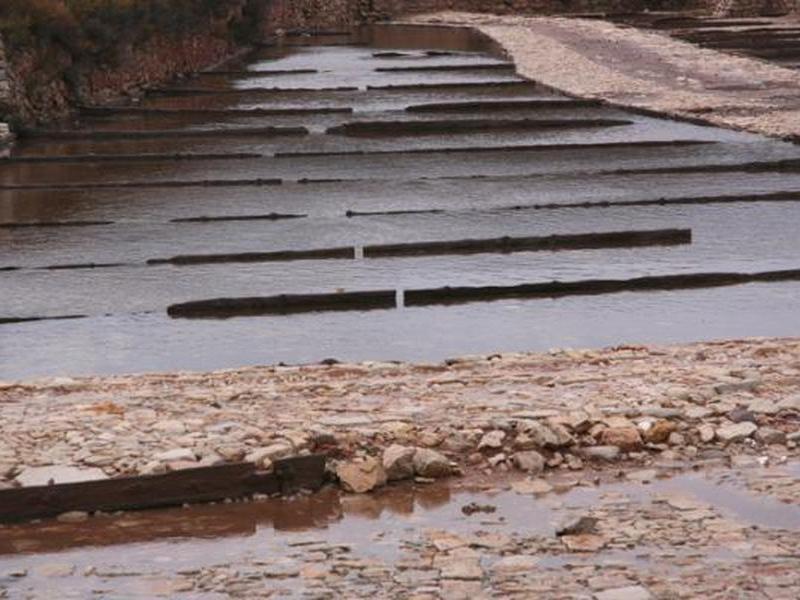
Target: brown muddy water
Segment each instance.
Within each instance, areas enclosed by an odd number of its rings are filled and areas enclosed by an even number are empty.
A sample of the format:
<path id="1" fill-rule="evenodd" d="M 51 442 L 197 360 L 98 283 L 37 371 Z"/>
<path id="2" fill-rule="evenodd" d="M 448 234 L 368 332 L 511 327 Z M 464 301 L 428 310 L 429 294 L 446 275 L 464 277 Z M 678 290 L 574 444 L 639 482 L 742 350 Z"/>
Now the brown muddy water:
<path id="1" fill-rule="evenodd" d="M 376 27 L 352 37 L 302 38 L 260 49 L 245 59 L 165 88 L 133 106 L 86 112 L 57 136 L 38 135 L 20 144 L 11 160 L 0 162 L 0 378 L 230 367 L 251 364 L 374 359 L 437 360 L 457 354 L 749 336 L 800 334 L 800 283 L 788 281 L 710 288 L 527 300 L 522 298 L 448 306 L 425 306 L 196 320 L 170 319 L 169 305 L 207 299 L 472 286 L 495 286 L 715 272 L 756 272 L 799 268 L 800 148 L 748 134 L 647 117 L 568 98 L 518 77 L 486 40 L 461 29 Z M 517 252 L 491 251 L 470 254 L 364 257 L 363 247 L 666 229 L 692 229 L 691 244 Z M 184 255 L 300 252 L 341 247 L 354 249 L 353 258 L 180 265 L 163 260 Z"/>
<path id="2" fill-rule="evenodd" d="M 484 485 L 444 482 L 428 485 L 399 484 L 370 495 L 347 495 L 331 487 L 306 497 L 96 516 L 79 523 L 62 523 L 50 520 L 34 524 L 6 526 L 0 533 L 0 589 L 5 587 L 15 599 L 31 592 L 36 598 L 56 589 L 72 598 L 106 594 L 113 597 L 137 597 L 159 595 L 166 579 L 199 572 L 205 568 L 226 568 L 242 572 L 270 563 L 281 581 L 271 584 L 274 590 L 299 592 L 304 581 L 295 578 L 307 552 L 335 549 L 346 554 L 348 560 L 375 559 L 390 565 L 398 563 L 405 552 L 422 544 L 427 531 L 442 530 L 465 538 L 491 540 L 494 535 L 510 539 L 554 538 L 557 526 L 600 506 L 629 507 L 632 520 L 637 512 L 663 503 L 669 522 L 669 503 L 678 501 L 679 510 L 707 511 L 706 518 L 713 516 L 754 529 L 772 530 L 785 536 L 800 530 L 800 507 L 746 491 L 741 474 L 716 471 L 670 475 L 668 470 L 648 484 L 617 482 L 607 477 L 599 486 L 572 474 L 549 478 L 556 491 L 542 496 L 520 495 L 504 486 L 480 490 Z M 658 547 L 658 539 L 649 539 L 634 549 L 609 549 L 586 555 L 544 551 L 538 558 L 542 568 L 556 567 L 567 560 L 648 564 L 648 543 Z M 797 477 L 797 464 L 770 468 L 769 477 Z M 714 549 L 714 560 L 735 560 L 735 551 L 722 544 Z M 469 513 L 465 506 L 482 506 L 485 512 Z"/>

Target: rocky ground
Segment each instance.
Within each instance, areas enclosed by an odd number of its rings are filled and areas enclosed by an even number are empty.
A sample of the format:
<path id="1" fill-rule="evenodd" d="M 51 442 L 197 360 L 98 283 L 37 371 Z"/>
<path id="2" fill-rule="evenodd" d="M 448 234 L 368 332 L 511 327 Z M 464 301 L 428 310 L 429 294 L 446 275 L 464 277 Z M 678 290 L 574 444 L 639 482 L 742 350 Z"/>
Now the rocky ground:
<path id="1" fill-rule="evenodd" d="M 216 505 L 139 513 L 89 514 L 74 512 L 43 522 L 0 526 L 0 598 L 227 598 L 385 598 L 446 599 L 503 597 L 632 600 L 690 598 L 800 598 L 800 490 L 800 339 L 755 339 L 660 347 L 636 347 L 465 357 L 438 364 L 377 363 L 258 367 L 220 372 L 56 379 L 0 383 L 0 458 L 3 487 L 173 470 L 228 461 L 254 461 L 267 470 L 277 457 L 318 451 L 328 456 L 332 483 L 320 492 L 293 499 L 252 498 Z"/>
<path id="2" fill-rule="evenodd" d="M 626 600 L 709 598 L 795 599 L 800 596 L 800 462 L 764 468 L 756 460 L 736 469 L 713 467 L 714 460 L 694 461 L 699 473 L 682 474 L 669 464 L 623 472 L 595 471 L 553 472 L 533 480 L 514 475 L 481 481 L 461 479 L 427 485 L 402 483 L 370 495 L 343 494 L 331 487 L 307 497 L 160 511 L 99 516 L 83 521 L 0 527 L 0 598 L 142 598 L 165 597 L 208 598 L 412 598 L 417 600 L 503 598 Z M 769 490 L 756 497 L 754 487 Z"/>
<path id="3" fill-rule="evenodd" d="M 800 94 L 800 72 L 771 64 L 765 61 L 720 52 L 671 38 L 665 33 L 644 31 L 599 20 L 546 17 L 502 16 L 452 12 L 413 17 L 412 22 L 474 27 L 495 40 L 515 63 L 520 74 L 572 95 L 601 99 L 617 105 L 677 117 L 695 119 L 714 125 L 796 140 L 800 139 L 800 109 L 797 99 Z M 797 16 L 775 20 L 776 27 L 782 24 L 796 25 Z"/>
<path id="4" fill-rule="evenodd" d="M 800 339 L 760 339 L 663 347 L 622 347 L 600 350 L 558 350 L 542 354 L 508 354 L 460 358 L 439 364 L 376 363 L 259 367 L 209 373 L 73 378 L 0 383 L 0 487 L 151 473 L 246 460 L 268 469 L 275 458 L 312 452 L 328 455 L 330 468 L 346 489 L 365 492 L 392 480 L 441 477 L 453 473 L 501 473 L 516 469 L 535 475 L 552 470 L 579 470 L 590 462 L 647 466 L 654 461 L 686 462 L 697 459 L 778 462 L 797 456 L 800 439 Z"/>
<path id="5" fill-rule="evenodd" d="M 0 526 L 0 598 L 240 597 L 474 599 L 497 597 L 632 600 L 691 598 L 800 598 L 800 339 L 753 339 L 661 347 L 637 347 L 464 357 L 438 364 L 375 363 L 256 367 L 210 373 L 181 373 L 0 382 L 0 489 L 171 471 L 247 460 L 268 471 L 277 458 L 317 452 L 328 456 L 331 484 L 317 494 L 291 499 L 254 498 L 217 505 L 146 513 L 88 514 L 76 512 L 43 522 Z M 501 42 L 523 73 L 566 92 L 679 116 L 699 116 L 716 124 L 787 137 L 800 135 L 794 101 L 800 88 L 800 75 L 761 62 L 718 54 L 660 36 L 595 21 L 446 14 L 425 19 L 474 25 Z"/>

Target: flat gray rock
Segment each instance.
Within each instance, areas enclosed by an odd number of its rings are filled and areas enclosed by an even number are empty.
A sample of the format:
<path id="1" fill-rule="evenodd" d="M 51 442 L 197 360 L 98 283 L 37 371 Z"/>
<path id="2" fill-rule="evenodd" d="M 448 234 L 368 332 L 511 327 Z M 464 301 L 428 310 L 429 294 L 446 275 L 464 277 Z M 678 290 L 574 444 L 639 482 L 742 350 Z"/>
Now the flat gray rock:
<path id="1" fill-rule="evenodd" d="M 626 587 L 610 589 L 595 594 L 595 600 L 650 600 L 652 597 L 650 593 L 642 586 L 628 586 Z"/>
<path id="2" fill-rule="evenodd" d="M 749 437 L 757 431 L 758 427 L 753 423 L 748 421 L 728 425 L 726 425 L 717 429 L 716 434 L 717 438 L 726 443 L 738 441 Z"/>
<path id="3" fill-rule="evenodd" d="M 370 418 L 362 416 L 347 416 L 345 415 L 339 416 L 330 416 L 319 419 L 318 423 L 327 426 L 354 426 L 367 425 L 373 422 Z"/>
<path id="4" fill-rule="evenodd" d="M 99 468 L 80 468 L 69 466 L 46 466 L 42 467 L 30 467 L 26 468 L 16 477 L 16 481 L 25 487 L 34 486 L 41 486 L 48 485 L 51 481 L 55 484 L 70 483 L 74 483 L 107 479 L 107 475 Z"/>

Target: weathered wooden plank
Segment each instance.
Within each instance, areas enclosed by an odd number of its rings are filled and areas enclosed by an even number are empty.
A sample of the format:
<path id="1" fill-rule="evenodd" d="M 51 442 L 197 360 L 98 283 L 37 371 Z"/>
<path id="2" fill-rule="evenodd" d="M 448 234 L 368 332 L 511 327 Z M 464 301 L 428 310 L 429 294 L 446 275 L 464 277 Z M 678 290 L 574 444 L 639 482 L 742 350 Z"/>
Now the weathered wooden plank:
<path id="1" fill-rule="evenodd" d="M 338 490 L 328 485 L 313 494 L 297 496 L 288 501 L 282 498 L 261 502 L 238 502 L 221 505 L 195 504 L 190 510 L 168 509 L 156 510 L 145 513 L 129 513 L 113 519 L 92 519 L 76 522 L 60 522 L 48 520 L 37 523 L 28 522 L 3 528 L 0 538 L 0 556 L 16 555 L 20 552 L 43 554 L 87 547 L 97 548 L 126 544 L 190 538 L 210 539 L 234 536 L 241 537 L 255 534 L 259 529 L 272 528 L 278 531 L 318 528 L 340 520 L 342 509 Z"/>
<path id="2" fill-rule="evenodd" d="M 535 99 L 531 100 L 498 100 L 476 101 L 446 102 L 410 105 L 405 108 L 405 112 L 416 113 L 432 113 L 498 111 L 541 109 L 576 109 L 593 108 L 602 106 L 602 101 L 594 99 L 583 100 L 563 99 Z"/>
<path id="3" fill-rule="evenodd" d="M 175 318 L 228 318 L 240 316 L 255 316 L 277 314 L 288 314 L 306 312 L 364 310 L 395 308 L 396 290 L 376 290 L 374 291 L 349 292 L 326 294 L 303 294 L 260 297 L 222 298 L 195 301 L 170 305 L 167 310 L 168 315 Z"/>
<path id="4" fill-rule="evenodd" d="M 114 221 L 105 221 L 97 220 L 93 221 L 87 220 L 85 221 L 51 221 L 29 222 L 0 222 L 0 229 L 18 229 L 41 228 L 72 227 L 83 227 L 104 226 L 114 224 Z"/>
<path id="5" fill-rule="evenodd" d="M 247 215 L 233 215 L 211 216 L 206 216 L 179 218 L 171 219 L 170 222 L 175 223 L 203 223 L 224 222 L 247 221 L 274 221 L 307 218 L 308 214 L 267 213 L 269 214 Z"/>
<path id="6" fill-rule="evenodd" d="M 26 487 L 0 491 L 0 522 L 16 521 L 57 515 L 69 511 L 109 511 L 141 509 L 182 505 L 186 503 L 200 503 L 247 496 L 257 493 L 272 494 L 292 491 L 302 488 L 315 489 L 321 486 L 324 480 L 325 458 L 319 454 L 276 461 L 274 473 L 259 472 L 251 462 L 181 470 L 158 475 L 117 478 L 85 482 Z"/>
<path id="7" fill-rule="evenodd" d="M 622 149 L 634 149 L 680 147 L 717 144 L 716 142 L 701 140 L 667 140 L 661 141 L 582 143 L 517 145 L 502 145 L 462 147 L 416 148 L 407 148 L 395 150 L 375 150 L 371 151 L 359 150 L 327 151 L 279 151 L 274 154 L 275 158 L 321 157 L 328 156 L 375 156 L 398 155 L 439 154 L 451 154 L 464 153 L 471 154 L 505 152 L 572 152 L 586 150 L 596 150 L 600 151 Z"/>
<path id="8" fill-rule="evenodd" d="M 143 181 L 95 182 L 64 183 L 58 182 L 35 184 L 0 184 L 0 189 L 5 190 L 23 191 L 60 190 L 139 189 L 160 189 L 230 187 L 257 187 L 283 185 L 283 180 L 279 178 L 257 178 L 255 179 L 231 179 Z"/>
<path id="9" fill-rule="evenodd" d="M 704 205 L 709 204 L 764 203 L 775 203 L 800 202 L 800 190 L 779 191 L 760 194 L 742 194 L 711 196 L 700 196 L 646 199 L 638 200 L 612 200 L 523 204 L 484 208 L 458 209 L 452 212 L 512 211 L 531 210 L 556 210 L 582 208 L 587 209 L 634 206 Z M 355 217 L 388 216 L 415 214 L 436 214 L 450 212 L 443 209 L 401 210 L 382 211 L 358 211 L 348 210 L 344 215 L 350 218 Z"/>
<path id="10" fill-rule="evenodd" d="M 259 87 L 232 89 L 194 88 L 165 88 L 151 91 L 149 95 L 156 96 L 212 96 L 217 95 L 224 96 L 274 94 L 303 94 L 345 92 L 359 91 L 357 86 L 338 86 L 321 88 L 297 87 L 285 88 L 275 87 L 271 88 L 263 87 Z"/>
<path id="11" fill-rule="evenodd" d="M 176 117 L 183 117 L 222 118 L 234 116 L 290 116 L 340 114 L 350 114 L 354 112 L 353 107 L 297 107 L 275 108 L 248 108 L 244 109 L 228 108 L 221 109 L 205 108 L 187 108 L 177 109 L 134 106 L 114 107 L 93 107 L 81 107 L 81 114 L 101 117 L 110 116 L 114 117 L 119 116 Z"/>
<path id="12" fill-rule="evenodd" d="M 301 69 L 273 69 L 251 70 L 208 70 L 197 73 L 197 76 L 210 75 L 232 77 L 254 77 L 277 76 L 283 76 L 307 74 L 316 74 L 320 72 L 317 69 L 303 68 Z"/>
<path id="13" fill-rule="evenodd" d="M 215 254 L 182 255 L 166 258 L 149 259 L 146 264 L 153 265 L 167 264 L 182 265 L 263 262 L 277 262 L 307 260 L 340 259 L 351 259 L 355 257 L 354 247 L 338 247 L 336 248 L 327 248 L 303 250 L 292 250 L 265 252 L 258 252 Z"/>
<path id="14" fill-rule="evenodd" d="M 389 92 L 418 91 L 478 90 L 487 89 L 528 89 L 539 88 L 535 82 L 527 80 L 501 80 L 497 81 L 452 82 L 438 83 L 397 84 L 393 85 L 368 85 L 366 90 L 379 90 Z"/>
<path id="15" fill-rule="evenodd" d="M 87 318 L 88 315 L 77 314 L 73 315 L 38 316 L 22 317 L 0 317 L 0 325 L 5 324 L 16 324 L 42 321 L 63 320 L 71 320 Z M 19 270 L 14 268 L 5 269 L 5 268 L 2 270 Z"/>
<path id="16" fill-rule="evenodd" d="M 445 72 L 484 71 L 489 70 L 498 71 L 514 71 L 515 65 L 512 63 L 485 63 L 463 64 L 439 65 L 404 66 L 396 67 L 379 67 L 374 70 L 377 72 L 398 73 L 433 72 L 431 73 Z"/>
<path id="17" fill-rule="evenodd" d="M 279 460 L 274 463 L 274 471 L 280 482 L 282 493 L 287 494 L 293 493 L 303 489 L 318 489 L 325 478 L 325 459 L 319 455 L 308 455 L 306 456 L 298 456 L 288 460 Z"/>
<path id="18" fill-rule="evenodd" d="M 270 126 L 268 127 L 245 127 L 218 129 L 194 129 L 119 131 L 73 130 L 29 130 L 20 132 L 22 137 L 31 138 L 42 138 L 60 140 L 112 140 L 182 138 L 213 137 L 257 137 L 302 136 L 308 135 L 309 131 L 304 127 L 292 127 Z"/>
<path id="19" fill-rule="evenodd" d="M 406 291 L 404 297 L 405 306 L 442 305 L 475 302 L 483 302 L 515 298 L 556 298 L 569 296 L 606 294 L 624 292 L 649 291 L 660 291 L 722 287 L 758 282 L 800 281 L 800 269 L 750 273 L 695 273 L 642 277 L 630 279 L 603 279 L 523 284 L 512 286 L 447 287 Z"/>
<path id="20" fill-rule="evenodd" d="M 504 237 L 488 239 L 468 239 L 447 241 L 419 242 L 367 246 L 363 248 L 364 258 L 417 256 L 422 255 L 451 255 L 455 254 L 504 253 L 609 248 L 663 245 L 687 244 L 692 242 L 692 229 L 662 229 L 660 230 L 642 230 L 525 237 Z"/>
<path id="21" fill-rule="evenodd" d="M 256 153 L 193 153 L 153 153 L 131 154 L 94 154 L 72 155 L 56 155 L 38 156 L 34 155 L 16 156 L 5 158 L 0 158 L 0 164 L 34 164 L 67 163 L 136 162 L 190 161 L 197 161 L 238 160 L 263 158 L 264 154 Z"/>
<path id="22" fill-rule="evenodd" d="M 391 136 L 477 133 L 487 131 L 517 131 L 563 129 L 600 128 L 630 125 L 633 121 L 620 119 L 453 119 L 451 120 L 416 121 L 359 121 L 346 123 L 328 128 L 325 132 L 330 135 L 361 136 Z"/>

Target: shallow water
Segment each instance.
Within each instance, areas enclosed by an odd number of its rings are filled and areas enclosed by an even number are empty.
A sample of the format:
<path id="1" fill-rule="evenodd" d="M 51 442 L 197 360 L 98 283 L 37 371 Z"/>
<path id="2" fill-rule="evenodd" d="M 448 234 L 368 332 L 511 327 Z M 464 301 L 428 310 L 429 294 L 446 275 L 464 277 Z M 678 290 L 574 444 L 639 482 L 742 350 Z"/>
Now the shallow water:
<path id="1" fill-rule="evenodd" d="M 634 293 L 531 301 L 513 300 L 442 307 L 421 307 L 363 312 L 319 313 L 220 320 L 174 320 L 162 312 L 11 325 L 1 327 L 0 376 L 7 378 L 84 373 L 121 373 L 172 370 L 206 370 L 261 364 L 316 362 L 331 357 L 344 361 L 381 360 L 412 360 L 435 361 L 464 354 L 485 354 L 507 351 L 544 351 L 556 347 L 598 347 L 629 343 L 683 343 L 695 340 L 787 335 L 796 330 L 800 305 L 800 283 L 752 284 L 727 288 L 657 293 Z"/>
<path id="2" fill-rule="evenodd" d="M 168 304 L 215 297 L 470 285 L 509 285 L 532 282 L 716 271 L 756 271 L 797 268 L 798 202 L 508 210 L 515 206 L 800 191 L 800 172 L 763 172 L 654 173 L 642 169 L 729 165 L 800 158 L 797 146 L 751 135 L 630 114 L 611 108 L 570 108 L 431 114 L 403 112 L 407 106 L 421 103 L 484 100 L 561 98 L 543 87 L 367 91 L 372 84 L 500 81 L 506 72 L 376 72 L 375 67 L 484 64 L 503 60 L 486 41 L 465 31 L 379 27 L 355 37 L 318 40 L 327 43 L 356 42 L 363 45 L 294 45 L 260 50 L 230 70 L 315 68 L 321 73 L 258 77 L 203 75 L 180 84 L 185 88 L 300 87 L 359 86 L 358 92 L 311 92 L 153 97 L 141 103 L 142 108 L 251 108 L 352 106 L 354 114 L 273 116 L 131 115 L 81 118 L 83 131 L 229 129 L 237 127 L 307 126 L 312 134 L 301 137 L 217 137 L 109 140 L 31 140 L 20 145 L 15 156 L 126 155 L 148 153 L 258 153 L 256 158 L 133 161 L 121 156 L 111 162 L 0 163 L 0 186 L 52 186 L 48 189 L 0 189 L 0 224 L 97 220 L 111 223 L 84 227 L 0 228 L 0 266 L 20 269 L 0 273 L 0 319 L 85 314 L 86 319 L 0 326 L 0 378 L 181 369 L 208 369 L 266 362 L 297 363 L 325 358 L 435 360 L 454 354 L 641 342 L 666 342 L 750 335 L 797 335 L 800 331 L 797 283 L 773 283 L 718 289 L 460 305 L 456 306 L 207 321 L 172 321 L 164 313 Z M 694 243 L 684 246 L 391 259 L 209 265 L 188 267 L 144 266 L 147 260 L 182 254 L 253 252 L 426 241 L 666 228 L 691 227 Z M 358 120 L 525 119 L 629 119 L 632 125 L 584 129 L 361 137 L 323 134 L 326 127 Z M 177 218 L 266 215 L 271 212 L 305 216 L 293 220 L 174 223 Z M 98 184 L 231 181 L 237 186 L 97 189 Z M 565 144 L 620 144 L 669 140 L 713 141 L 697 146 L 557 148 Z M 124 263 L 114 268 L 54 271 L 41 268 L 86 263 Z M 347 213 L 432 209 L 436 214 L 390 214 L 348 218 Z M 405 48 L 402 58 L 375 57 L 376 50 Z M 258 178 L 281 178 L 284 185 L 240 184 Z M 356 152 L 364 154 L 307 157 L 306 152 Z M 506 146 L 557 145 L 544 150 L 508 150 Z M 455 55 L 428 56 L 424 49 L 455 49 Z"/>

